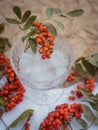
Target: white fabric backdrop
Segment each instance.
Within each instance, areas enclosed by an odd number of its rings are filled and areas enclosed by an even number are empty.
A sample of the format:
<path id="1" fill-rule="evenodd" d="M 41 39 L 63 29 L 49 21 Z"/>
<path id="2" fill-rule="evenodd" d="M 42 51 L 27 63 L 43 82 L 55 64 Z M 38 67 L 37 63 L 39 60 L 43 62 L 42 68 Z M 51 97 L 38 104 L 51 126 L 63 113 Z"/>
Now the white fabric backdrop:
<path id="1" fill-rule="evenodd" d="M 38 130 L 40 124 L 50 111 L 54 110 L 55 106 L 63 103 L 75 103 L 70 101 L 69 102 L 68 97 L 70 93 L 70 90 L 74 89 L 72 88 L 75 87 L 76 83 L 75 85 L 73 85 L 70 87 L 64 89 L 64 92 L 62 96 L 58 101 L 53 104 L 49 105 L 39 105 L 35 104 L 31 101 L 28 98 L 24 97 L 24 100 L 15 108 L 11 111 L 6 113 L 3 115 L 3 120 L 7 123 L 5 124 L 9 125 L 23 112 L 28 109 L 34 109 L 34 113 L 30 121 L 31 126 L 30 127 L 31 129 L 29 130 Z M 71 124 L 74 130 L 78 130 L 81 128 L 77 123 L 76 124 L 74 120 L 72 123 L 73 124 Z M 17 125 L 18 126 L 10 130 L 21 130 L 22 125 L 23 127 L 23 122 L 21 122 Z M 0 130 L 4 130 L 6 129 L 4 125 L 3 125 L 1 121 L 0 122 Z M 88 129 L 90 130 L 98 130 L 98 126 L 97 125 L 96 126 L 92 126 L 92 127 Z M 94 93 L 98 93 L 98 83 L 96 83 L 96 87 L 94 91 Z M 78 103 L 82 102 L 80 100 L 76 100 L 75 102 L 80 102 Z"/>

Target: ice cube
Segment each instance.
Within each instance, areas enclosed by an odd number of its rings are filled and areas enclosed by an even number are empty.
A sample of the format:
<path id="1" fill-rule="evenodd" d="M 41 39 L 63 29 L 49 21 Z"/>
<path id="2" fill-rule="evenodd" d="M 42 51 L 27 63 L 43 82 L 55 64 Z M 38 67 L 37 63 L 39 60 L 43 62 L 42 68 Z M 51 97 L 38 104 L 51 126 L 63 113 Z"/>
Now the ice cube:
<path id="1" fill-rule="evenodd" d="M 41 59 L 41 56 L 38 51 L 35 53 L 33 53 L 31 48 L 27 49 L 27 50 L 28 51 L 24 52 L 32 56 L 33 60 L 33 61 L 37 61 Z"/>
<path id="2" fill-rule="evenodd" d="M 40 82 L 43 81 L 41 82 L 51 80 L 54 76 L 56 72 L 55 73 L 56 70 L 54 66 L 50 64 L 49 60 L 41 60 L 36 62 L 35 62 L 27 68 L 25 72 L 27 73 L 31 73 L 33 75 L 30 77 L 34 78 L 31 80 L 40 81 Z"/>
<path id="3" fill-rule="evenodd" d="M 28 69 L 28 65 L 31 65 L 33 61 L 32 60 L 33 57 L 30 55 L 24 52 L 23 52 L 20 58 L 19 64 L 19 68 L 20 66 L 23 70 L 24 67 L 24 71 L 27 67 Z"/>
<path id="4" fill-rule="evenodd" d="M 43 84 L 45 88 L 45 86 L 49 86 L 50 86 L 50 81 L 52 81 L 62 75 L 66 70 L 65 66 L 66 62 L 66 61 L 62 53 L 56 50 L 54 50 L 50 59 L 46 59 L 46 60 L 41 59 L 41 55 L 37 52 L 36 54 L 32 53 L 31 49 L 28 50 L 28 51 L 22 54 L 20 58 L 20 62 L 19 64 L 22 69 L 21 73 L 25 75 L 23 76 L 27 78 L 26 79 L 31 85 L 32 86 L 36 86 L 38 88 L 43 87 Z M 43 83 L 46 82 L 46 84 L 44 85 Z M 58 83 L 60 82 L 58 79 L 58 82 Z M 55 82 L 56 82 L 57 82 L 56 80 Z M 57 84 L 55 83 L 53 83 L 55 84 Z"/>
<path id="5" fill-rule="evenodd" d="M 50 59 L 50 63 L 55 66 L 65 66 L 66 65 L 66 61 L 63 54 L 59 51 L 58 50 L 54 50 L 52 54 Z"/>

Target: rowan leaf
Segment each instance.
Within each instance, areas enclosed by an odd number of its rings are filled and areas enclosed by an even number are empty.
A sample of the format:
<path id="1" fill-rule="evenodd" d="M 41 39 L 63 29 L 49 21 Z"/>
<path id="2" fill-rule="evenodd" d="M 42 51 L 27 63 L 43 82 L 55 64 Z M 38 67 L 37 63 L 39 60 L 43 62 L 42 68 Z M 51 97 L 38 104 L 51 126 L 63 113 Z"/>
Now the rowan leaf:
<path id="1" fill-rule="evenodd" d="M 59 27 L 60 29 L 64 31 L 65 27 L 64 27 L 63 23 L 57 20 L 53 20 Z"/>
<path id="2" fill-rule="evenodd" d="M 3 100 L 4 99 L 0 97 L 0 104 L 2 105 L 6 102 Z"/>
<path id="3" fill-rule="evenodd" d="M 21 10 L 18 6 L 14 6 L 13 9 L 13 11 L 20 20 L 21 18 Z"/>
<path id="4" fill-rule="evenodd" d="M 75 66 L 75 68 L 77 72 L 81 77 L 86 78 L 87 78 L 87 76 L 83 69 L 82 65 L 80 63 L 76 63 Z"/>
<path id="5" fill-rule="evenodd" d="M 5 18 L 7 21 L 8 22 L 12 24 L 21 24 L 21 22 L 15 19 L 9 18 Z"/>
<path id="6" fill-rule="evenodd" d="M 83 61 L 82 59 L 82 63 L 86 69 L 90 74 L 94 76 L 96 73 L 96 69 L 95 68 L 91 63 L 84 59 Z"/>
<path id="7" fill-rule="evenodd" d="M 73 17 L 77 17 L 83 15 L 84 11 L 83 9 L 76 9 L 78 10 L 74 10 L 67 13 L 68 16 Z"/>
<path id="8" fill-rule="evenodd" d="M 98 68 L 98 64 L 96 60 L 91 56 L 89 57 L 87 57 L 86 60 L 94 66 Z"/>
<path id="9" fill-rule="evenodd" d="M 2 108 L 0 108 L 0 118 L 1 118 L 4 112 Z"/>
<path id="10" fill-rule="evenodd" d="M 30 9 L 29 11 L 28 9 L 23 15 L 22 19 L 22 23 L 26 22 L 26 20 L 30 17 L 31 13 Z"/>
<path id="11" fill-rule="evenodd" d="M 86 120 L 90 122 L 94 122 L 95 118 L 95 116 L 90 108 L 85 104 L 83 104 L 83 114 Z"/>
<path id="12" fill-rule="evenodd" d="M 45 24 L 48 28 L 49 32 L 51 32 L 55 38 L 57 36 L 57 32 L 54 26 L 50 23 L 44 23 L 44 26 Z"/>
<path id="13" fill-rule="evenodd" d="M 4 40 L 1 36 L 0 38 L 0 49 L 4 49 L 3 50 L 5 49 L 5 45 Z"/>
<path id="14" fill-rule="evenodd" d="M 86 121 L 81 118 L 77 118 L 75 119 L 78 123 L 79 124 L 80 124 L 82 128 L 87 128 L 88 126 Z"/>
<path id="15" fill-rule="evenodd" d="M 89 100 L 89 103 L 94 110 L 98 111 L 98 102 L 94 103 L 95 102 L 90 102 Z"/>
<path id="16" fill-rule="evenodd" d="M 6 46 L 11 47 L 11 43 L 10 43 L 8 38 L 3 38 L 5 45 L 8 45 Z"/>
<path id="17" fill-rule="evenodd" d="M 55 13 L 58 13 L 56 14 L 61 15 L 62 13 L 61 9 L 57 8 L 54 8 Z"/>
<path id="18" fill-rule="evenodd" d="M 4 30 L 4 24 L 2 22 L 0 25 L 0 32 L 1 34 Z"/>
<path id="19" fill-rule="evenodd" d="M 96 118 L 94 124 L 98 125 L 98 118 Z"/>
<path id="20" fill-rule="evenodd" d="M 34 15 L 30 17 L 25 24 L 23 28 L 23 30 L 27 30 L 32 26 L 34 21 L 35 21 L 37 16 Z"/>
<path id="21" fill-rule="evenodd" d="M 81 88 L 80 91 L 82 94 L 88 98 L 92 95 L 90 92 L 85 90 Z"/>
<path id="22" fill-rule="evenodd" d="M 35 52 L 36 54 L 37 48 L 37 43 L 31 38 L 29 38 L 29 44 L 34 54 Z"/>
<path id="23" fill-rule="evenodd" d="M 47 17 L 51 18 L 53 14 L 54 9 L 52 8 L 48 8 L 47 7 L 46 12 Z"/>
<path id="24" fill-rule="evenodd" d="M 74 62 L 76 63 L 83 60 L 85 57 L 80 57 Z"/>
<path id="25" fill-rule="evenodd" d="M 36 28 L 34 28 L 33 30 L 32 28 L 32 32 L 31 30 L 27 35 L 22 38 L 23 43 L 26 39 L 26 38 L 30 38 L 32 36 L 36 34 Z"/>
<path id="26" fill-rule="evenodd" d="M 97 63 L 98 65 L 98 54 L 95 54 L 93 57 L 94 59 Z"/>
<path id="27" fill-rule="evenodd" d="M 35 111 L 31 109 L 27 109 L 29 110 L 24 111 L 18 118 L 9 125 L 9 128 L 11 128 L 15 127 L 18 123 L 19 122 L 25 119 L 26 117 L 27 119 L 30 115 L 31 114 Z"/>

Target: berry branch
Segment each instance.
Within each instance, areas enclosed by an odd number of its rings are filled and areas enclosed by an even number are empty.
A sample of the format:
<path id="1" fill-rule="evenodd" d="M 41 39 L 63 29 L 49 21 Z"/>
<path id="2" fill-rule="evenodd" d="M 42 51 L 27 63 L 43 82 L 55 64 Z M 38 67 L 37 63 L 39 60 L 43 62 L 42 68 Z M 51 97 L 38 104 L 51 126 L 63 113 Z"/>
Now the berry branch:
<path id="1" fill-rule="evenodd" d="M 51 55 L 53 51 L 54 43 L 54 38 L 56 37 L 57 33 L 57 32 L 54 26 L 50 23 L 42 23 L 37 20 L 37 16 L 33 15 L 31 17 L 31 11 L 29 10 L 25 11 L 25 12 L 22 16 L 22 12 L 21 10 L 18 6 L 14 6 L 16 7 L 13 7 L 13 11 L 17 17 L 17 19 L 10 18 L 6 18 L 6 19 L 9 23 L 16 24 L 17 24 L 20 29 L 25 32 L 26 32 L 25 36 L 23 36 L 22 41 L 23 43 L 27 38 L 27 45 L 25 49 L 25 51 L 29 48 L 31 48 L 33 53 L 36 53 L 38 51 L 41 55 L 42 59 L 50 58 Z M 53 14 L 56 14 L 57 16 L 66 18 L 79 16 L 83 15 L 84 11 L 81 9 L 80 9 L 73 11 L 68 12 L 66 15 L 63 15 L 61 10 L 57 8 L 47 8 L 46 13 L 46 14 L 49 20 L 50 19 L 59 26 L 61 30 L 64 30 L 64 26 L 62 22 L 58 20 L 54 19 Z"/>
<path id="2" fill-rule="evenodd" d="M 6 128 L 6 130 L 10 130 L 7 125 L 1 117 L 0 119 L 5 126 Z"/>

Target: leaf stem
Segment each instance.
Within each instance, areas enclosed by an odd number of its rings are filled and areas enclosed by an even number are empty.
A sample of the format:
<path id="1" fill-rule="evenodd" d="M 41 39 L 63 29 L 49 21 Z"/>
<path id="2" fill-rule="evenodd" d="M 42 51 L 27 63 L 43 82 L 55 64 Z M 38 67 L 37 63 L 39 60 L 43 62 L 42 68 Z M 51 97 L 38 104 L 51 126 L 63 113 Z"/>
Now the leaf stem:
<path id="1" fill-rule="evenodd" d="M 70 74 L 71 77 L 78 83 L 80 83 L 80 81 L 74 76 Z"/>
<path id="2" fill-rule="evenodd" d="M 46 21 L 50 19 L 50 20 L 54 18 L 60 16 L 58 17 L 62 17 L 59 15 L 54 15 L 53 17 L 44 19 Z M 68 18 L 71 18 L 69 17 L 66 15 L 64 15 Z"/>

